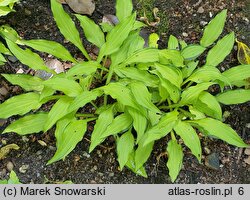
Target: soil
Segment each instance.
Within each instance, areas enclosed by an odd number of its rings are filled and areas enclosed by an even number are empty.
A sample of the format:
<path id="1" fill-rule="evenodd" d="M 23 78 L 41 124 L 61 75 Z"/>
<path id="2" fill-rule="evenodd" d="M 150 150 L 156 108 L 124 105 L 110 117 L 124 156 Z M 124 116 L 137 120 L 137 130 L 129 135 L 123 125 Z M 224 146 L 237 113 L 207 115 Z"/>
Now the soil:
<path id="1" fill-rule="evenodd" d="M 8 174 L 7 166 L 10 162 L 14 165 L 14 169 L 22 183 L 55 183 L 70 180 L 74 183 L 171 183 L 166 166 L 167 158 L 163 156 L 158 162 L 156 158 L 166 147 L 166 141 L 162 141 L 157 143 L 151 156 L 146 165 L 146 169 L 148 173 L 148 178 L 144 178 L 136 175 L 127 169 L 119 172 L 115 149 L 112 149 L 113 143 L 112 139 L 107 140 L 92 153 L 88 154 L 89 143 L 88 141 L 93 124 L 90 124 L 85 139 L 68 155 L 64 161 L 60 161 L 50 165 L 45 164 L 52 157 L 55 152 L 55 146 L 54 129 L 46 133 L 21 137 L 13 133 L 0 136 L 0 149 L 4 142 L 8 144 L 14 143 L 19 145 L 21 149 L 11 151 L 5 159 L 0 160 L 0 179 L 6 178 Z M 170 34 L 182 39 L 189 43 L 196 43 L 201 37 L 201 33 L 205 23 L 209 22 L 214 15 L 224 8 L 228 9 L 228 18 L 224 34 L 234 30 L 238 39 L 250 46 L 250 3 L 246 0 L 220 0 L 216 1 L 212 0 L 205 1 L 191 0 L 180 0 L 176 1 L 172 0 L 154 0 L 153 6 L 159 8 L 161 16 L 165 15 L 163 23 L 165 27 L 160 26 L 148 29 L 148 30 L 161 33 L 161 39 L 159 43 L 162 48 L 166 47 L 168 38 Z M 188 150 L 189 149 L 185 149 L 185 156 L 182 169 L 175 183 L 250 183 L 250 165 L 243 161 L 248 157 L 244 153 L 244 149 L 235 147 L 227 144 L 221 141 L 209 138 L 202 139 L 203 153 L 202 163 L 198 163 Z M 0 19 L 0 24 L 8 24 L 14 28 L 20 35 L 26 39 L 36 39 L 41 38 L 56 41 L 63 44 L 77 57 L 79 53 L 70 43 L 67 43 L 59 32 L 54 21 L 51 13 L 49 0 L 23 0 L 15 7 L 16 12 L 10 14 L 6 17 Z M 234 128 L 246 143 L 250 144 L 250 102 L 244 104 L 233 106 L 226 106 L 222 109 L 230 115 L 224 120 Z M 109 0 L 103 1 L 96 0 L 96 9 L 92 17 L 96 22 L 100 22 L 103 14 L 114 14 L 114 10 L 115 0 Z M 4 97 L 0 96 L 0 103 L 12 96 L 23 92 L 16 86 L 12 86 L 0 77 L 0 84 L 5 86 L 8 90 Z M 0 69 L 0 73 L 14 73 L 21 68 L 20 63 L 10 60 L 7 64 Z M 219 66 L 221 70 L 237 65 L 236 50 L 231 55 L 227 57 L 226 61 Z M 213 169 L 205 164 L 211 154 L 215 155 L 219 162 L 219 168 Z M 0 121 L 0 131 L 2 131 L 12 119 L 8 119 L 8 122 Z M 134 3 L 136 8 L 141 9 L 139 1 Z M 84 41 L 90 52 L 91 48 L 88 43 Z M 65 5 L 65 9 L 73 14 L 69 8 Z M 46 146 L 42 145 L 40 141 L 46 142 Z M 44 53 L 40 55 L 46 57 Z"/>

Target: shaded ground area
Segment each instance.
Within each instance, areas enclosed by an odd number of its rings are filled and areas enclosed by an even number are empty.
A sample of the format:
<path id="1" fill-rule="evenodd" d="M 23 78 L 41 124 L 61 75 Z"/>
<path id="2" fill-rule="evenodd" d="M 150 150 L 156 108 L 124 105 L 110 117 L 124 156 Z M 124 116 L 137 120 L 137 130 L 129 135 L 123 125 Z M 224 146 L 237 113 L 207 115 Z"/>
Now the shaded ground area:
<path id="1" fill-rule="evenodd" d="M 170 179 L 166 167 L 166 157 L 162 157 L 159 162 L 155 159 L 166 147 L 166 141 L 161 141 L 156 144 L 152 155 L 146 165 L 146 169 L 149 177 L 145 178 L 137 176 L 127 169 L 119 172 L 115 149 L 108 149 L 114 145 L 114 141 L 111 138 L 89 155 L 88 152 L 90 134 L 93 124 L 90 124 L 89 131 L 86 135 L 85 139 L 77 145 L 76 149 L 64 160 L 47 166 L 46 163 L 53 155 L 55 151 L 55 140 L 52 130 L 47 133 L 24 137 L 20 137 L 14 134 L 0 135 L 0 147 L 3 147 L 3 141 L 8 144 L 15 143 L 21 147 L 18 151 L 13 151 L 4 159 L 0 161 L 0 179 L 5 178 L 8 172 L 7 169 L 10 162 L 14 164 L 14 169 L 23 183 L 53 183 L 59 181 L 71 180 L 75 183 L 170 183 Z M 160 16 L 165 16 L 162 22 L 166 27 L 160 26 L 148 29 L 151 31 L 160 32 L 161 36 L 160 47 L 166 47 L 168 36 L 171 34 L 186 41 L 191 43 L 199 41 L 201 35 L 201 31 L 214 15 L 221 10 L 227 8 L 229 17 L 226 25 L 225 34 L 230 31 L 235 31 L 238 39 L 250 45 L 250 25 L 249 21 L 250 6 L 247 0 L 232 1 L 224 0 L 215 1 L 181 0 L 175 1 L 155 0 L 153 7 L 158 7 Z M 185 149 L 185 156 L 183 168 L 175 183 L 250 183 L 250 167 L 243 161 L 247 157 L 244 153 L 244 149 L 234 147 L 226 144 L 220 141 L 205 138 L 202 140 L 203 152 L 203 156 L 202 163 L 199 164 L 191 154 L 188 149 Z M 67 43 L 58 31 L 51 14 L 49 0 L 27 0 L 16 6 L 16 13 L 12 13 L 7 17 L 0 19 L 0 24 L 8 23 L 23 37 L 27 39 L 36 38 L 42 38 L 57 41 L 63 44 L 77 57 L 79 53 L 71 44 Z M 245 142 L 250 143 L 250 103 L 246 103 L 238 106 L 230 106 L 224 107 L 224 111 L 228 111 L 229 115 L 226 120 L 239 134 L 243 138 Z M 96 22 L 100 22 L 103 14 L 114 14 L 114 1 L 106 1 L 96 0 L 97 7 L 92 17 Z M 1 78 L 0 84 L 6 86 L 7 90 L 5 97 L 0 96 L 0 102 L 11 96 L 22 92 L 18 87 L 10 85 Z M 0 69 L 0 73 L 15 73 L 20 67 L 20 62 L 9 60 L 8 64 Z M 235 50 L 220 67 L 222 69 L 237 65 Z M 206 164 L 210 155 L 215 155 L 215 161 L 217 160 L 219 165 L 217 170 L 211 169 Z M 6 123 L 2 123 L 0 129 L 1 132 L 11 119 Z M 138 9 L 142 9 L 142 5 L 138 2 L 134 2 Z M 39 142 L 40 140 L 45 142 L 48 146 L 42 146 Z M 92 51 L 89 45 L 87 50 Z M 66 10 L 71 11 L 67 6 Z"/>

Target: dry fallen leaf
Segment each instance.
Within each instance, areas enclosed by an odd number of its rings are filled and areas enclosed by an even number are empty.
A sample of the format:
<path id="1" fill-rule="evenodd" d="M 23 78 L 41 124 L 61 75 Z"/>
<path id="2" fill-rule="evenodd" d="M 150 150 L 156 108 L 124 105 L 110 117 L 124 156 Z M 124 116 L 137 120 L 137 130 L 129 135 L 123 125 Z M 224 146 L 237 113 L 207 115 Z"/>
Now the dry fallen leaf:
<path id="1" fill-rule="evenodd" d="M 247 157 L 249 158 L 244 159 L 244 162 L 249 165 L 250 165 L 250 156 Z"/>
<path id="2" fill-rule="evenodd" d="M 0 151 L 0 160 L 4 159 L 10 151 L 10 150 L 15 149 L 13 150 L 18 150 L 20 147 L 18 145 L 14 144 L 11 144 L 7 145 L 1 148 Z"/>
<path id="3" fill-rule="evenodd" d="M 238 45 L 238 51 L 237 55 L 238 61 L 242 64 L 250 64 L 250 50 L 248 46 L 242 42 L 240 42 L 236 40 L 236 41 Z"/>
<path id="4" fill-rule="evenodd" d="M 92 15 L 93 11 L 94 13 L 95 7 L 95 2 L 94 4 L 93 0 L 64 0 L 70 7 L 73 11 L 77 13 L 82 14 Z"/>

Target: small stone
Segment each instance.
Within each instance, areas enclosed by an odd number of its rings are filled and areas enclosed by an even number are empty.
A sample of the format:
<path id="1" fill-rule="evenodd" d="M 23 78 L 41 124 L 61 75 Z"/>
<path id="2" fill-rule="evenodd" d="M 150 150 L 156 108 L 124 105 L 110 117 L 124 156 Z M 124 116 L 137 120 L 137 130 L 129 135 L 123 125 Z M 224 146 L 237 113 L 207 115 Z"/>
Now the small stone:
<path id="1" fill-rule="evenodd" d="M 202 20 L 200 23 L 201 26 L 204 26 L 208 24 L 208 22 Z"/>
<path id="2" fill-rule="evenodd" d="M 208 147 L 204 147 L 204 150 L 205 154 L 209 155 L 211 152 L 211 151 Z"/>
<path id="3" fill-rule="evenodd" d="M 26 16 L 27 15 L 28 16 L 32 14 L 32 12 L 26 8 L 25 8 L 24 12 Z"/>
<path id="4" fill-rule="evenodd" d="M 19 168 L 19 172 L 22 173 L 26 173 L 26 172 L 29 167 L 29 165 L 23 165 Z"/>
<path id="5" fill-rule="evenodd" d="M 23 136 L 22 138 L 23 142 L 29 142 L 29 138 L 27 136 Z"/>
<path id="6" fill-rule="evenodd" d="M 215 170 L 219 170 L 220 166 L 219 155 L 217 153 L 213 153 L 209 155 L 205 158 L 205 165 L 209 168 Z"/>
<path id="7" fill-rule="evenodd" d="M 249 165 L 250 165 L 250 156 L 247 157 L 249 158 L 244 159 L 244 162 Z"/>
<path id="8" fill-rule="evenodd" d="M 246 126 L 246 128 L 250 128 L 250 123 L 247 123 Z"/>
<path id="9" fill-rule="evenodd" d="M 19 71 L 16 72 L 16 74 L 23 74 L 24 72 L 25 71 L 21 68 L 17 70 Z"/>
<path id="10" fill-rule="evenodd" d="M 197 11 L 197 12 L 201 14 L 204 13 L 204 8 L 203 7 L 199 7 Z"/>
<path id="11" fill-rule="evenodd" d="M 6 166 L 6 167 L 9 172 L 13 170 L 14 167 L 13 163 L 9 161 Z"/>
<path id="12" fill-rule="evenodd" d="M 209 17 L 212 18 L 213 16 L 212 12 L 209 12 Z"/>
<path id="13" fill-rule="evenodd" d="M 13 63 L 17 62 L 18 59 L 14 56 L 8 56 L 8 60 L 12 62 Z"/>
<path id="14" fill-rule="evenodd" d="M 71 1 L 73 0 L 64 0 L 71 8 L 74 12 L 81 14 L 85 14 L 92 15 L 93 11 L 94 13 L 95 7 L 95 3 L 91 0 L 77 0 Z"/>
<path id="15" fill-rule="evenodd" d="M 110 174 L 109 172 L 109 177 L 113 177 L 114 175 L 114 173 L 112 171 Z"/>
<path id="16" fill-rule="evenodd" d="M 47 146 L 47 145 L 44 141 L 40 140 L 38 140 L 38 142 L 41 146 L 45 147 L 43 146 Z"/>
<path id="17" fill-rule="evenodd" d="M 1 87 L 0 90 L 0 95 L 6 96 L 8 94 L 8 90 L 4 87 Z"/>
<path id="18" fill-rule="evenodd" d="M 181 34 L 185 37 L 188 37 L 188 34 L 185 32 L 184 32 Z"/>
<path id="19" fill-rule="evenodd" d="M 246 156 L 247 155 L 250 155 L 250 148 L 246 148 L 244 152 Z"/>
<path id="20" fill-rule="evenodd" d="M 84 157 L 89 158 L 90 156 L 91 155 L 86 152 L 84 152 L 83 155 Z"/>

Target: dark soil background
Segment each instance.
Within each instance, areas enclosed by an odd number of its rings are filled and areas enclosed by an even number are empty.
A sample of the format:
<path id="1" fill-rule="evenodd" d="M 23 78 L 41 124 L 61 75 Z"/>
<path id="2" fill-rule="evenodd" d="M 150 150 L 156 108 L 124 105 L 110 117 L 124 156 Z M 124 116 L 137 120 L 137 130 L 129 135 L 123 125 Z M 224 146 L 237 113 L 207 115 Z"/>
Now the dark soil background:
<path id="1" fill-rule="evenodd" d="M 6 178 L 9 170 L 13 168 L 22 183 L 54 183 L 69 180 L 75 183 L 171 183 L 166 166 L 167 157 L 162 157 L 158 162 L 156 158 L 166 147 L 166 141 L 162 141 L 156 144 L 153 152 L 149 160 L 146 165 L 146 169 L 148 173 L 148 178 L 144 178 L 136 175 L 126 168 L 121 173 L 118 168 L 115 149 L 109 148 L 113 146 L 112 138 L 100 146 L 92 153 L 88 154 L 89 143 L 88 141 L 93 124 L 90 124 L 88 133 L 83 141 L 79 143 L 75 149 L 64 161 L 60 161 L 51 165 L 47 166 L 46 162 L 52 157 L 55 152 L 55 140 L 53 134 L 53 130 L 47 133 L 21 137 L 15 134 L 0 135 L 0 149 L 5 143 L 9 144 L 14 143 L 19 145 L 21 149 L 11 151 L 5 159 L 0 160 L 0 179 Z M 170 34 L 182 39 L 189 43 L 196 43 L 201 37 L 201 32 L 207 22 L 209 22 L 213 16 L 223 9 L 228 9 L 228 17 L 224 35 L 230 31 L 235 31 L 238 39 L 250 46 L 250 2 L 247 0 L 220 0 L 216 1 L 212 0 L 205 1 L 191 0 L 155 0 L 153 6 L 159 8 L 159 13 L 163 20 L 159 26 L 154 28 L 149 28 L 149 31 L 161 33 L 161 41 L 159 42 L 161 47 L 166 47 L 168 38 Z M 250 165 L 245 162 L 248 157 L 245 153 L 244 149 L 231 146 L 221 141 L 205 138 L 202 140 L 203 150 L 202 164 L 199 164 L 186 147 L 185 152 L 185 156 L 182 170 L 177 178 L 176 183 L 250 183 Z M 51 13 L 49 0 L 23 0 L 15 7 L 16 12 L 0 19 L 0 24 L 8 24 L 14 28 L 20 35 L 26 39 L 36 39 L 40 38 L 57 41 L 63 44 L 77 57 L 79 53 L 71 44 L 67 43 L 59 32 L 54 21 Z M 227 106 L 223 107 L 227 114 L 226 123 L 230 124 L 238 133 L 242 137 L 246 143 L 250 144 L 250 102 L 235 106 Z M 96 22 L 100 22 L 104 14 L 114 14 L 114 10 L 115 0 L 96 0 L 96 9 L 92 17 Z M 21 89 L 16 86 L 12 86 L 0 77 L 0 82 L 1 86 L 7 88 L 5 95 L 0 95 L 0 102 L 14 95 L 21 93 Z M 21 64 L 11 57 L 5 66 L 0 68 L 0 73 L 15 73 L 18 69 L 22 68 Z M 223 70 L 239 64 L 236 57 L 236 46 L 235 49 L 225 62 L 218 67 Z M 0 120 L 0 131 L 2 131 L 12 119 L 7 120 L 9 121 Z M 140 12 L 141 5 L 138 1 L 133 3 Z M 47 146 L 43 146 L 40 141 L 46 142 Z M 64 7 L 67 11 L 72 12 L 67 6 Z M 86 42 L 89 51 L 91 51 L 90 45 Z M 40 55 L 46 57 L 46 53 Z"/>

